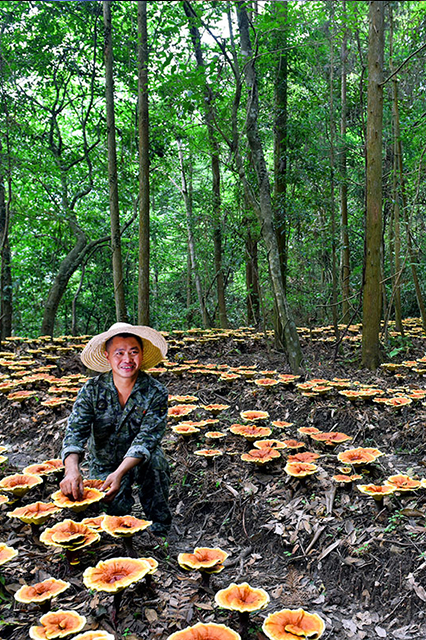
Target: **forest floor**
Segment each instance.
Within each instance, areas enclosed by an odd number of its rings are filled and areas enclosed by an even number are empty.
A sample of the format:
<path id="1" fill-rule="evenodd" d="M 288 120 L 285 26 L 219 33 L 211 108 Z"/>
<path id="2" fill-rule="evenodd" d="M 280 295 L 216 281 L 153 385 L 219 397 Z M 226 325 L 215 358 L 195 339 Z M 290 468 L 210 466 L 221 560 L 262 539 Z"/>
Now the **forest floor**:
<path id="1" fill-rule="evenodd" d="M 320 615 L 326 623 L 325 640 L 388 638 L 402 640 L 426 640 L 426 489 L 387 497 L 381 512 L 372 498 L 337 484 L 332 478 L 340 465 L 335 454 L 352 447 L 378 447 L 384 454 L 371 466 L 355 471 L 364 475 L 360 482 L 380 484 L 392 474 L 405 473 L 418 478 L 426 477 L 425 458 L 426 407 L 419 401 L 397 411 L 371 402 L 351 402 L 334 390 L 323 396 L 305 397 L 292 385 L 280 384 L 265 390 L 241 376 L 229 381 L 220 379 L 217 368 L 253 367 L 258 378 L 290 372 L 282 354 L 274 350 L 258 333 L 243 331 L 218 336 L 210 334 L 176 335 L 170 342 L 169 361 L 194 367 L 176 372 L 169 366 L 158 376 L 172 395 L 197 395 L 197 409 L 188 417 L 195 422 L 211 416 L 201 406 L 219 402 L 229 406 L 213 428 L 227 433 L 217 447 L 225 454 L 209 462 L 192 454 L 196 449 L 215 446 L 204 435 L 209 427 L 190 437 L 178 436 L 168 426 L 163 444 L 172 466 L 171 504 L 175 519 L 167 541 L 155 538 L 148 530 L 136 535 L 133 542 L 137 555 L 154 557 L 160 565 L 149 586 L 144 582 L 125 590 L 117 622 L 111 617 L 112 595 L 87 590 L 82 583 L 82 571 L 100 560 L 125 554 L 122 542 L 103 533 L 99 543 L 82 551 L 80 564 L 71 569 L 60 549 L 45 546 L 32 535 L 31 527 L 7 516 L 10 505 L 0 506 L 0 541 L 16 548 L 20 554 L 0 567 L 0 637 L 12 640 L 27 640 L 30 626 L 38 624 L 40 613 L 38 606 L 17 603 L 12 594 L 23 584 L 32 584 L 52 575 L 70 581 L 71 587 L 54 600 L 53 608 L 74 609 L 87 618 L 87 629 L 106 629 L 118 639 L 166 639 L 172 632 L 199 622 L 216 621 L 238 630 L 237 616 L 216 606 L 213 594 L 231 583 L 246 581 L 269 592 L 269 607 L 250 617 L 249 640 L 263 640 L 262 624 L 267 614 L 286 608 L 301 608 Z M 309 441 L 306 449 L 319 451 L 318 472 L 301 482 L 283 472 L 288 452 L 265 468 L 241 461 L 240 455 L 253 446 L 227 430 L 233 423 L 241 423 L 240 411 L 265 410 L 270 416 L 263 426 L 276 419 L 291 422 L 294 426 L 274 430 L 272 438 L 301 438 L 296 429 L 306 426 L 349 434 L 352 440 L 333 449 L 319 448 Z M 1 466 L 1 477 L 22 471 L 25 465 L 58 457 L 70 402 L 53 410 L 39 406 L 47 391 L 40 389 L 37 395 L 19 404 L 0 394 L 0 445 L 7 446 L 8 461 Z M 423 376 L 406 365 L 398 379 L 381 369 L 374 374 L 357 368 L 357 341 L 346 343 L 335 360 L 333 344 L 328 331 L 301 336 L 307 365 L 305 379 L 342 377 L 387 390 L 398 386 L 406 392 L 425 388 Z M 50 344 L 50 351 L 32 355 L 40 344 L 15 341 L 1 347 L 21 360 L 29 357 L 42 366 L 49 352 L 55 377 L 84 373 L 77 356 L 81 348 L 75 340 L 55 361 L 55 343 Z M 188 573 L 178 566 L 177 555 L 199 547 L 220 547 L 229 554 L 222 572 L 211 576 L 209 588 L 202 588 L 199 573 Z M 394 363 L 424 357 L 426 341 L 417 330 L 404 340 L 408 347 L 394 350 Z M 21 500 L 24 504 L 44 499 L 58 488 L 58 480 L 47 480 L 41 490 L 33 490 Z M 77 519 L 99 513 L 92 507 L 77 517 L 67 510 L 66 517 Z M 64 518 L 53 516 L 42 529 Z M 139 507 L 134 514 L 143 517 Z"/>

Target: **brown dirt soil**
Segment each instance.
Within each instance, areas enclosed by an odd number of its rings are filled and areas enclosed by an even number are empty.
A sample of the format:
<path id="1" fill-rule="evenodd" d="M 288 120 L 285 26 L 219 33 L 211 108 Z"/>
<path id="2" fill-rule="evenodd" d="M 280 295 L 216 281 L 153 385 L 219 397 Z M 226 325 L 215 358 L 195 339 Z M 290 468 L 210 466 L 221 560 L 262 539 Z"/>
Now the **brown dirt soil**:
<path id="1" fill-rule="evenodd" d="M 266 640 L 261 629 L 266 614 L 282 609 L 302 607 L 321 616 L 326 623 L 325 640 L 386 638 L 424 640 L 426 636 L 425 604 L 426 600 L 426 488 L 413 493 L 397 493 L 386 499 L 380 511 L 372 499 L 353 488 L 341 488 L 331 480 L 339 465 L 335 453 L 357 446 L 378 447 L 385 455 L 363 470 L 363 482 L 381 484 L 388 476 L 399 472 L 420 478 L 426 477 L 424 466 L 426 408 L 419 402 L 396 412 L 371 402 L 351 403 L 335 391 L 312 399 L 302 396 L 293 385 L 280 385 L 264 390 L 242 377 L 230 382 L 220 380 L 216 370 L 209 374 L 183 372 L 178 376 L 170 369 L 159 377 L 173 395 L 193 394 L 199 398 L 191 421 L 212 417 L 200 406 L 216 402 L 230 405 L 213 428 L 227 433 L 218 446 L 225 454 L 210 463 L 192 454 L 196 449 L 214 446 L 205 438 L 206 427 L 196 436 L 184 438 L 167 429 L 163 444 L 172 468 L 171 503 L 175 518 L 168 541 L 155 538 L 148 530 L 136 535 L 132 545 L 137 556 L 154 556 L 160 564 L 149 585 L 144 581 L 124 592 L 117 621 L 113 619 L 113 596 L 87 591 L 82 582 L 82 571 L 100 560 L 129 553 L 121 541 L 102 533 L 101 541 L 81 553 L 80 565 L 70 568 L 61 550 L 41 544 L 28 526 L 6 516 L 11 505 L 0 506 L 0 540 L 17 549 L 20 555 L 0 567 L 0 638 L 15 640 L 27 639 L 30 626 L 37 624 L 41 613 L 36 606 L 17 603 L 12 595 L 23 583 L 32 584 L 52 575 L 71 581 L 71 588 L 55 599 L 51 608 L 74 609 L 87 618 L 87 628 L 107 629 L 118 639 L 166 639 L 172 632 L 198 622 L 216 621 L 238 630 L 237 616 L 215 606 L 214 593 L 232 582 L 246 581 L 269 592 L 271 601 L 266 610 L 251 615 L 248 640 Z M 284 473 L 288 449 L 280 459 L 261 469 L 239 459 L 252 445 L 227 430 L 232 423 L 241 423 L 240 412 L 247 409 L 267 410 L 271 420 L 285 420 L 295 424 L 284 431 L 287 437 L 300 439 L 296 428 L 312 425 L 323 431 L 342 431 L 353 438 L 350 444 L 327 450 L 308 442 L 307 449 L 321 452 L 318 473 L 301 481 Z M 47 391 L 41 387 L 37 396 L 22 403 L 10 402 L 0 393 L 0 445 L 8 446 L 8 461 L 1 466 L 1 477 L 20 471 L 25 465 L 58 456 L 70 403 L 53 411 L 39 406 Z M 200 334 L 187 341 L 171 341 L 170 361 L 197 360 L 199 365 L 256 366 L 257 379 L 263 370 L 289 373 L 283 355 L 250 332 L 242 338 L 229 335 L 213 341 Z M 355 350 L 346 345 L 335 362 L 332 343 L 303 340 L 307 369 L 305 379 L 342 377 L 387 389 L 400 385 L 424 389 L 423 377 L 408 370 L 402 383 L 380 370 L 375 374 L 354 369 Z M 202 585 L 199 572 L 189 573 L 178 567 L 177 554 L 193 550 L 196 546 L 220 547 L 229 553 L 223 572 L 211 576 L 209 586 Z M 55 376 L 82 372 L 75 348 L 56 362 Z M 34 489 L 22 499 L 23 504 L 47 499 L 59 487 L 57 479 L 47 481 L 41 489 Z M 410 351 L 399 355 L 399 360 L 424 356 L 424 339 L 413 338 Z M 2 347 L 25 358 L 27 346 L 13 343 Z M 65 516 L 77 519 L 99 513 L 95 507 L 75 516 L 66 510 Z M 42 529 L 64 518 L 63 514 L 51 518 Z M 283 438 L 283 431 L 275 429 L 271 437 Z M 137 504 L 134 515 L 144 516 Z"/>

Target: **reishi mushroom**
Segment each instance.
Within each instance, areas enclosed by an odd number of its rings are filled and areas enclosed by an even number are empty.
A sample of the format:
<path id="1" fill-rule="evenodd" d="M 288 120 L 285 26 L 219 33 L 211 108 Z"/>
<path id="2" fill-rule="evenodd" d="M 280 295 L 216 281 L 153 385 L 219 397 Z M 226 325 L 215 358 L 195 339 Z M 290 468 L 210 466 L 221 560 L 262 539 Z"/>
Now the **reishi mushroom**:
<path id="1" fill-rule="evenodd" d="M 199 622 L 194 625 L 173 633 L 166 640 L 241 640 L 241 636 L 236 632 L 225 625 L 213 623 L 203 623 Z"/>
<path id="2" fill-rule="evenodd" d="M 208 587 L 210 574 L 213 573 L 220 573 L 224 568 L 224 562 L 229 554 L 220 548 L 198 547 L 195 548 L 193 553 L 180 553 L 177 560 L 179 565 L 184 569 L 188 571 L 195 570 L 200 570 L 202 577 L 202 586 Z"/>
<path id="3" fill-rule="evenodd" d="M 31 585 L 24 585 L 14 593 L 15 599 L 19 602 L 27 604 L 33 603 L 41 605 L 42 608 L 47 611 L 49 609 L 51 600 L 71 586 L 70 583 L 59 579 L 49 578 L 38 583 Z"/>
<path id="4" fill-rule="evenodd" d="M 56 638 L 61 638 L 78 632 L 82 630 L 86 623 L 86 618 L 75 611 L 71 610 L 59 610 L 46 613 L 40 619 L 40 626 L 34 626 L 29 629 L 29 635 L 32 640 L 48 640 Z"/>
<path id="5" fill-rule="evenodd" d="M 264 589 L 252 587 L 246 582 L 240 584 L 232 583 L 226 588 L 218 591 L 215 595 L 215 602 L 221 607 L 225 609 L 238 612 L 240 627 L 240 634 L 244 637 L 246 636 L 250 613 L 264 609 L 270 601 L 268 593 Z"/>
<path id="6" fill-rule="evenodd" d="M 296 610 L 285 609 L 268 615 L 263 624 L 262 629 L 266 636 L 271 640 L 316 640 L 322 636 L 325 630 L 325 623 L 319 615 L 306 612 L 304 609 L 300 608 Z"/>

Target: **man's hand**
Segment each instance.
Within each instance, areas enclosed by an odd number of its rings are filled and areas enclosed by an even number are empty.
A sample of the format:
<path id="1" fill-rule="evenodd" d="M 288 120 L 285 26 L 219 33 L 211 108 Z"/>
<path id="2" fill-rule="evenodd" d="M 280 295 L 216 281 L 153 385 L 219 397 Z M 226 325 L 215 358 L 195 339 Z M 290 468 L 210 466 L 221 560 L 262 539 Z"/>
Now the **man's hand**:
<path id="1" fill-rule="evenodd" d="M 141 463 L 144 459 L 140 458 L 126 457 L 115 471 L 109 474 L 105 480 L 103 485 L 100 491 L 104 491 L 108 490 L 104 498 L 105 503 L 112 501 L 117 494 L 119 490 L 123 476 L 131 469 L 135 466 Z"/>
<path id="2" fill-rule="evenodd" d="M 77 454 L 69 454 L 65 460 L 65 475 L 63 479 L 60 483 L 60 488 L 63 494 L 70 498 L 70 499 L 79 500 L 83 498 L 84 491 L 83 480 L 79 467 L 78 460 L 79 459 Z"/>
<path id="3" fill-rule="evenodd" d="M 117 470 L 109 474 L 105 480 L 103 485 L 100 490 L 103 491 L 107 491 L 103 499 L 106 503 L 112 501 L 118 492 L 121 484 L 122 475 Z"/>

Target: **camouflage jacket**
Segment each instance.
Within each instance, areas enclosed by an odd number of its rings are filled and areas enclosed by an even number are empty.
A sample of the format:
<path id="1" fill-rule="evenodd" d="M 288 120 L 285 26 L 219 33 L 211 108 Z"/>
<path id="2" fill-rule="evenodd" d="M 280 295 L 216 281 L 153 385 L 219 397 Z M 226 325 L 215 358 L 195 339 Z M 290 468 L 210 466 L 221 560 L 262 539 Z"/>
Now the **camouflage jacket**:
<path id="1" fill-rule="evenodd" d="M 88 445 L 90 466 L 104 475 L 116 469 L 125 457 L 143 458 L 146 462 L 156 450 L 164 434 L 167 419 L 168 405 L 168 393 L 165 387 L 141 370 L 124 408 L 120 404 L 117 390 L 114 384 L 111 372 L 105 373 L 88 380 L 79 392 L 68 421 L 62 449 L 62 460 L 72 453 L 77 453 L 83 459 L 86 442 Z"/>

